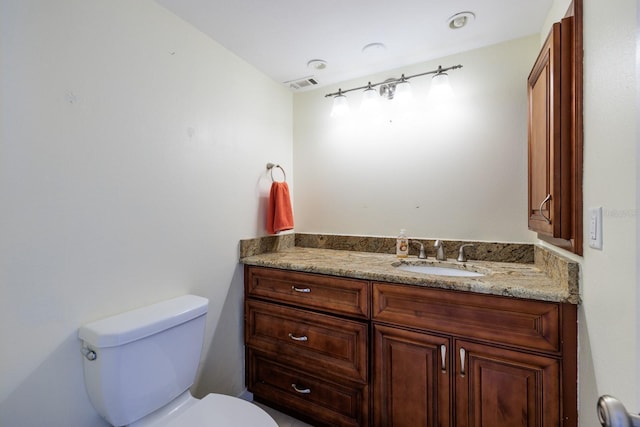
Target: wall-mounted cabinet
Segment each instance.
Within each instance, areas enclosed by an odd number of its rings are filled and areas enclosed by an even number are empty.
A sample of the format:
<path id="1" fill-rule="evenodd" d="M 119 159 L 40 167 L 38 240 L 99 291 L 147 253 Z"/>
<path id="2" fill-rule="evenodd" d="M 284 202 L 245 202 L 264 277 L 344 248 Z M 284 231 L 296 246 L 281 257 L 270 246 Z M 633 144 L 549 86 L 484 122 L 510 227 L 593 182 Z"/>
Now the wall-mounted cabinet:
<path id="1" fill-rule="evenodd" d="M 571 237 L 570 215 L 565 214 L 569 208 L 566 191 L 571 189 L 567 186 L 570 170 L 568 144 L 563 144 L 568 136 L 566 123 L 570 120 L 569 109 L 563 107 L 562 102 L 563 94 L 561 66 L 564 59 L 561 54 L 567 51 L 561 47 L 562 28 L 560 23 L 555 23 L 539 55 L 528 80 L 529 108 L 529 228 L 541 234 L 567 239 Z"/>
<path id="2" fill-rule="evenodd" d="M 581 0 L 577 0 L 570 8 L 566 16 L 561 22 L 554 24 L 528 77 L 529 114 L 528 141 L 528 223 L 529 229 L 538 233 L 539 238 L 578 254 L 582 254 L 582 51 Z"/>

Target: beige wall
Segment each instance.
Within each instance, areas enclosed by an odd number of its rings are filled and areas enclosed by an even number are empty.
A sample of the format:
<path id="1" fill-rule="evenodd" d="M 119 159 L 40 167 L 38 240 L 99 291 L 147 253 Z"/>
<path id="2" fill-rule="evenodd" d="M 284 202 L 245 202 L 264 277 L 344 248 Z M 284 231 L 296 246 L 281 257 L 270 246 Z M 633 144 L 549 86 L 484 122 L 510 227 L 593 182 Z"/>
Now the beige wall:
<path id="1" fill-rule="evenodd" d="M 85 394 L 77 329 L 82 324 L 121 311 L 185 293 L 195 293 L 210 298 L 202 375 L 197 392 L 217 391 L 238 395 L 243 389 L 242 304 L 242 272 L 237 263 L 239 239 L 264 234 L 264 200 L 270 187 L 264 164 L 272 160 L 292 169 L 292 94 L 150 0 L 55 0 L 3 0 L 0 4 L 0 366 L 0 426 L 58 426 L 81 427 L 102 425 Z"/>

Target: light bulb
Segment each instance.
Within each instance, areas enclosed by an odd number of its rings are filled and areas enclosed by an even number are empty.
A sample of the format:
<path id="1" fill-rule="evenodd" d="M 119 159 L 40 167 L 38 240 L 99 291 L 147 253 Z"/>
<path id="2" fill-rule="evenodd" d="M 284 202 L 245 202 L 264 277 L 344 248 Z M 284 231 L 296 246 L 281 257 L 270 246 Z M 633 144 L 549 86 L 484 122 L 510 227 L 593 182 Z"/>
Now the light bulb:
<path id="1" fill-rule="evenodd" d="M 340 117 L 345 115 L 349 113 L 349 107 L 347 97 L 340 92 L 337 96 L 335 96 L 331 113 L 331 117 Z"/>
<path id="2" fill-rule="evenodd" d="M 407 81 L 403 79 L 396 85 L 396 92 L 392 97 L 398 102 L 403 103 L 409 101 L 413 97 L 413 93 L 411 89 L 411 84 Z"/>
<path id="3" fill-rule="evenodd" d="M 429 98 L 438 101 L 444 101 L 454 96 L 453 91 L 449 82 L 448 75 L 445 73 L 440 72 L 433 76 L 429 93 Z"/>
<path id="4" fill-rule="evenodd" d="M 378 106 L 378 102 L 379 96 L 377 91 L 369 85 L 368 89 L 365 89 L 362 95 L 362 99 L 361 108 L 362 111 L 369 111 L 373 110 Z"/>

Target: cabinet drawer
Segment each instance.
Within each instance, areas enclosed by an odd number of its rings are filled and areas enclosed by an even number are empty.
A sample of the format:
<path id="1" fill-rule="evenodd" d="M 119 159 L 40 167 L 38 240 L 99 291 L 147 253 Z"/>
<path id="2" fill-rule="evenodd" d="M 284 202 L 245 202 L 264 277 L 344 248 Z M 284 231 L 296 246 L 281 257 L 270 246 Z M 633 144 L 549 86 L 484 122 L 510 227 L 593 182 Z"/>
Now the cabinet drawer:
<path id="1" fill-rule="evenodd" d="M 369 283 L 366 281 L 282 270 L 247 266 L 245 270 L 245 295 L 267 299 L 274 301 L 292 304 L 300 307 L 311 308 L 328 312 L 366 319 L 369 314 Z"/>
<path id="2" fill-rule="evenodd" d="M 358 322 L 254 300 L 247 300 L 245 304 L 245 343 L 249 346 L 278 355 L 278 361 L 286 361 L 288 365 L 294 365 L 304 369 L 311 369 L 319 374 L 326 372 L 365 382 L 367 378 L 368 325 L 363 322 Z"/>
<path id="3" fill-rule="evenodd" d="M 389 284 L 373 283 L 373 297 L 372 320 L 461 336 L 493 341 L 498 343 L 551 352 L 560 352 L 560 304 L 548 302 L 523 300 L 503 297 Z"/>
<path id="4" fill-rule="evenodd" d="M 364 384 L 352 384 L 327 381 L 283 365 L 274 361 L 268 356 L 248 349 L 248 390 L 255 394 L 257 398 L 291 410 L 292 412 L 301 414 L 324 425 L 337 426 L 368 426 L 368 387 Z"/>

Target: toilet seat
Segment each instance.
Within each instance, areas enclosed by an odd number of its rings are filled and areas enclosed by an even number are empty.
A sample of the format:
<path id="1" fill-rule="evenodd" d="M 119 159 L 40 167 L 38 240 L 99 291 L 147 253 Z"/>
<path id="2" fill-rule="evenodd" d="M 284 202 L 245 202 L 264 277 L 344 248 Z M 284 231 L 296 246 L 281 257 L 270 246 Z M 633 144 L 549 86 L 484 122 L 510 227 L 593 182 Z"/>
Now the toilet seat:
<path id="1" fill-rule="evenodd" d="M 213 393 L 206 396 L 178 416 L 160 425 L 164 427 L 208 427 L 212 426 L 221 427 L 278 427 L 277 423 L 263 410 L 250 402 L 235 397 Z"/>

